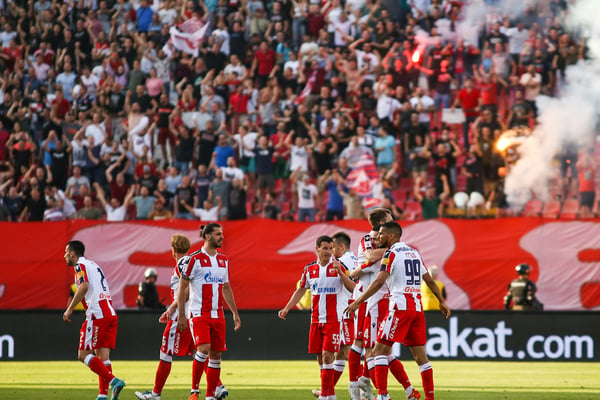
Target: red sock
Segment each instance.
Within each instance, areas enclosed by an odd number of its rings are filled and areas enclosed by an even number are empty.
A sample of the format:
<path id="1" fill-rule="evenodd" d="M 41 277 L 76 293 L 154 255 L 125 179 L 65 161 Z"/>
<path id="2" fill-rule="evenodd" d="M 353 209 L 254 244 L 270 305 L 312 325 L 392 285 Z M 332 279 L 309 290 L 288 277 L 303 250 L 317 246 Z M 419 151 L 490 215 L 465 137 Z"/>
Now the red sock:
<path id="1" fill-rule="evenodd" d="M 223 384 L 220 378 L 220 376 L 217 384 L 217 387 L 222 386 L 223 386 Z M 207 372 L 208 368 L 208 363 L 206 363 L 205 372 Z"/>
<path id="2" fill-rule="evenodd" d="M 388 363 L 387 356 L 376 356 L 375 359 L 374 375 L 376 376 L 377 390 L 378 388 L 378 394 L 388 394 L 387 383 L 388 369 Z"/>
<path id="3" fill-rule="evenodd" d="M 90 360 L 88 365 L 91 370 L 102 378 L 107 379 L 109 383 L 114 377 L 111 371 L 106 367 L 101 359 L 97 356 L 93 356 Z"/>
<path id="4" fill-rule="evenodd" d="M 410 381 L 406 372 L 401 362 L 394 357 L 391 361 L 388 358 L 389 366 L 389 370 L 396 379 L 405 389 L 411 385 Z"/>
<path id="5" fill-rule="evenodd" d="M 434 400 L 434 389 L 433 370 L 430 363 L 427 363 L 420 366 L 419 367 L 421 371 L 421 375 L 423 387 L 425 394 L 425 400 Z"/>
<path id="6" fill-rule="evenodd" d="M 350 382 L 354 382 L 358 380 L 361 372 L 360 370 L 361 366 L 361 351 L 356 350 L 362 350 L 357 347 L 353 346 L 352 347 L 348 355 L 348 362 L 349 378 Z"/>
<path id="7" fill-rule="evenodd" d="M 221 368 L 221 360 L 209 359 L 207 367 L 207 386 L 206 397 L 214 397 L 216 387 L 218 386 Z"/>
<path id="8" fill-rule="evenodd" d="M 207 360 L 207 354 L 196 352 L 194 356 L 192 371 L 192 391 L 199 391 L 199 385 Z"/>
<path id="9" fill-rule="evenodd" d="M 370 375 L 366 359 L 366 357 L 363 363 L 363 367 L 362 376 L 369 378 L 370 378 Z"/>
<path id="10" fill-rule="evenodd" d="M 334 383 L 334 372 L 332 364 L 324 364 L 323 366 L 321 378 L 321 396 L 329 396 L 335 394 Z"/>
<path id="11" fill-rule="evenodd" d="M 100 376 L 99 377 L 99 394 L 102 395 L 107 395 L 110 382 L 110 380 L 108 380 Z M 107 369 L 111 372 L 112 372 L 112 366 L 108 360 L 104 362 L 103 362 Z"/>
<path id="12" fill-rule="evenodd" d="M 155 382 L 153 390 L 156 394 L 161 394 L 167 379 L 170 373 L 172 365 L 171 363 L 166 361 L 160 360 L 156 373 L 155 378 Z"/>
<path id="13" fill-rule="evenodd" d="M 335 386 L 338 382 L 343 372 L 344 371 L 338 371 L 334 370 L 333 373 L 333 386 Z"/>

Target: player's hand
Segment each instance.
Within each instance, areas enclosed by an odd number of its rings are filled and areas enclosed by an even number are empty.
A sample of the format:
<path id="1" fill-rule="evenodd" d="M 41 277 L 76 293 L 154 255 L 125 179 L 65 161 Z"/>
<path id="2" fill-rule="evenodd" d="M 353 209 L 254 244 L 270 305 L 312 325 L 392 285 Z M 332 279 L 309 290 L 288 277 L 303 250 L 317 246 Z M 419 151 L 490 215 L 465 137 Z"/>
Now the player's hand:
<path id="1" fill-rule="evenodd" d="M 67 323 L 71 323 L 71 321 L 70 317 L 72 313 L 72 310 L 66 310 L 63 315 L 63 321 Z"/>
<path id="2" fill-rule="evenodd" d="M 451 310 L 450 309 L 446 304 L 447 303 L 444 302 L 440 303 L 440 309 L 441 313 L 446 317 L 447 320 L 449 318 L 451 314 Z"/>
<path id="3" fill-rule="evenodd" d="M 289 311 L 284 308 L 285 309 L 280 310 L 278 313 L 279 318 L 285 320 L 287 315 Z"/>
<path id="4" fill-rule="evenodd" d="M 353 302 L 346 307 L 344 311 L 344 315 L 350 315 L 357 310 L 358 310 L 360 304 L 356 302 Z"/>
<path id="5" fill-rule="evenodd" d="M 336 269 L 339 274 L 343 274 L 344 272 L 341 267 L 341 262 L 339 260 L 335 260 L 333 263 L 334 268 Z"/>
<path id="6" fill-rule="evenodd" d="M 361 268 L 356 268 L 350 273 L 350 277 L 355 279 L 359 279 L 362 274 L 363 273 Z"/>
<path id="7" fill-rule="evenodd" d="M 164 311 L 159 318 L 159 323 L 167 323 L 170 319 L 170 315 L 169 317 L 168 311 Z"/>
<path id="8" fill-rule="evenodd" d="M 233 315 L 234 327 L 234 331 L 238 331 L 240 329 L 241 325 L 241 320 L 238 313 Z"/>
<path id="9" fill-rule="evenodd" d="M 187 328 L 188 327 L 188 323 L 187 318 L 184 317 L 180 315 L 179 314 L 178 319 L 177 326 L 180 332 L 184 332 Z"/>

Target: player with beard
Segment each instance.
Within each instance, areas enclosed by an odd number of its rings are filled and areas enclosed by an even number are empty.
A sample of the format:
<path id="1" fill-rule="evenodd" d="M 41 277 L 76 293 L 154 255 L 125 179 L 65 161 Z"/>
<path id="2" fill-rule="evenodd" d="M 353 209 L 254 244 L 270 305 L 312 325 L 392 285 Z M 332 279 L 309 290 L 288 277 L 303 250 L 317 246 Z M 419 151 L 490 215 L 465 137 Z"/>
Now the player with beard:
<path id="1" fill-rule="evenodd" d="M 222 246 L 224 237 L 222 227 L 214 222 L 202 227 L 201 235 L 204 240 L 204 245 L 200 250 L 185 258 L 178 264 L 181 276 L 177 304 L 179 314 L 177 323 L 179 331 L 185 331 L 188 327 L 189 316 L 189 328 L 196 347 L 192 371 L 192 390 L 189 400 L 199 400 L 199 384 L 203 371 L 207 365 L 207 383 L 206 400 L 216 400 L 215 391 L 219 383 L 221 367 L 221 352 L 226 351 L 225 338 L 225 319 L 223 309 L 223 301 L 228 305 L 233 315 L 234 327 L 236 331 L 241 327 L 241 322 L 229 281 L 229 258 L 216 250 Z M 189 290 L 189 308 L 186 314 L 186 294 Z"/>
<path id="2" fill-rule="evenodd" d="M 390 304 L 388 313 L 378 332 L 377 341 L 373 351 L 375 366 L 376 383 L 378 387 L 378 400 L 390 400 L 387 385 L 389 366 L 389 357 L 394 342 L 401 343 L 408 346 L 415 360 L 419 366 L 426 400 L 434 400 L 434 391 L 433 370 L 425 352 L 426 336 L 425 318 L 420 299 L 420 284 L 424 281 L 439 301 L 442 314 L 447 318 L 452 313 L 446 304 L 440 291 L 428 271 L 418 250 L 404 242 L 399 242 L 402 235 L 402 228 L 398 223 L 391 221 L 383 224 L 380 229 L 379 246 L 387 250 L 382 258 L 380 271 L 369 287 L 351 304 L 346 308 L 345 312 L 354 312 L 365 301 L 378 292 L 383 285 L 387 282 L 390 292 Z"/>

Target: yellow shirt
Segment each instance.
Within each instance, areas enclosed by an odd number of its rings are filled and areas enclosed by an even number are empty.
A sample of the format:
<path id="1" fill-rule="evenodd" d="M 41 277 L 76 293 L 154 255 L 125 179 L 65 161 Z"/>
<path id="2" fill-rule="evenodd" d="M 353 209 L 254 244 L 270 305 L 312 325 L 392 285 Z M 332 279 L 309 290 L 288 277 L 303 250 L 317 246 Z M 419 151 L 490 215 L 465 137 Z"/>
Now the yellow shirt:
<path id="1" fill-rule="evenodd" d="M 311 304 L 312 296 L 310 289 L 307 289 L 306 291 L 298 303 L 296 307 L 299 309 L 304 310 L 308 310 L 311 308 Z M 299 288 L 300 282 L 299 280 L 296 287 Z"/>
<path id="2" fill-rule="evenodd" d="M 421 289 L 421 300 L 423 307 L 423 311 L 434 310 L 439 310 L 439 302 L 433 293 L 426 284 L 422 284 Z M 438 280 L 434 280 L 440 291 L 440 292 L 444 293 L 444 284 Z"/>

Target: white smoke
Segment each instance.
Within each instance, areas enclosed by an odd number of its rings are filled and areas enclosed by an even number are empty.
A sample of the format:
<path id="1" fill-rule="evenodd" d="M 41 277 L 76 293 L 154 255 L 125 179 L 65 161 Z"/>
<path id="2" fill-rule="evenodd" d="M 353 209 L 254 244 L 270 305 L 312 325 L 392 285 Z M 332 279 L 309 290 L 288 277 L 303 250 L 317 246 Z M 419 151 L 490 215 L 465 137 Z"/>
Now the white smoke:
<path id="1" fill-rule="evenodd" d="M 520 209 L 533 196 L 546 200 L 548 196 L 551 178 L 556 175 L 556 168 L 553 164 L 554 158 L 566 143 L 574 143 L 578 145 L 588 145 L 596 130 L 600 108 L 600 81 L 594 78 L 600 74 L 600 25 L 596 20 L 600 12 L 600 0 L 578 0 L 570 7 L 568 25 L 569 31 L 586 32 L 589 60 L 581 61 L 567 68 L 565 82 L 560 88 L 560 96 L 555 98 L 542 97 L 536 102 L 539 109 L 538 125 L 530 137 L 519 149 L 521 155 L 520 159 L 512 169 L 506 179 L 505 190 L 509 204 L 516 209 Z"/>
<path id="2" fill-rule="evenodd" d="M 494 22 L 500 22 L 505 16 L 514 19 L 524 15 L 526 10 L 543 2 L 548 2 L 548 0 L 505 0 L 499 1 L 494 5 L 488 5 L 482 0 L 469 0 L 462 6 L 460 19 L 456 26 L 455 33 L 455 37 L 459 38 L 472 45 L 477 46 L 479 39 L 479 34 L 487 24 L 489 28 Z M 439 27 L 440 34 L 445 38 L 451 38 L 453 33 L 443 27 Z"/>

